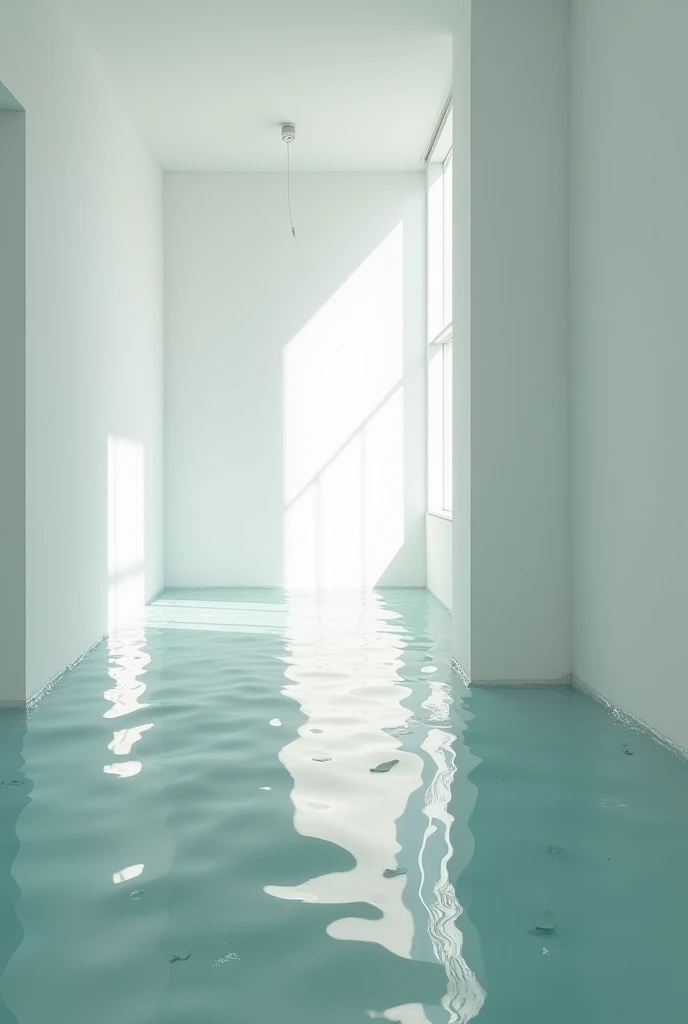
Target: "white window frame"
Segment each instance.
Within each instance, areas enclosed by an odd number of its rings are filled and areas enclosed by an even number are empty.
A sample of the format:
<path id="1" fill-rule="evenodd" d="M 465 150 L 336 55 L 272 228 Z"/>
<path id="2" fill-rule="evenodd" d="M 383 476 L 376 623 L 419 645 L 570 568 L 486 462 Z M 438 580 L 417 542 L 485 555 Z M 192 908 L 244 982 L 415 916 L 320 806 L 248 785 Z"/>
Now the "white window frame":
<path id="1" fill-rule="evenodd" d="M 427 155 L 428 189 L 427 243 L 428 259 L 428 513 L 446 518 L 452 518 L 452 370 L 453 348 L 452 303 L 452 244 L 451 229 L 452 187 L 451 174 L 453 154 L 451 132 L 451 105 L 447 106 L 443 121 L 439 126 Z M 439 184 L 440 175 L 442 183 L 440 194 L 434 196 L 433 203 L 441 203 L 441 216 L 430 205 L 430 190 Z"/>

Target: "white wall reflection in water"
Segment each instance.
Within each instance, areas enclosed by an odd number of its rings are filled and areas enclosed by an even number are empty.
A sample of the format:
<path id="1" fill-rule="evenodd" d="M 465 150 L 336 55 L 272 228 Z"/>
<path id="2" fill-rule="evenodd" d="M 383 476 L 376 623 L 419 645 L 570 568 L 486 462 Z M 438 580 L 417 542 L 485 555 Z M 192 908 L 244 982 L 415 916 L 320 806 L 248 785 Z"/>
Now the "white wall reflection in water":
<path id="1" fill-rule="evenodd" d="M 199 590 L 194 599 L 174 595 L 180 593 L 170 588 L 147 609 L 147 622 L 149 626 L 161 629 L 225 632 L 245 634 L 257 634 L 264 633 L 282 636 L 286 622 L 286 608 L 282 604 L 240 600 L 238 596 L 231 600 L 220 600 L 215 593 Z M 237 590 L 236 595 L 252 592 Z M 204 597 L 208 592 L 212 596 Z"/>
<path id="2" fill-rule="evenodd" d="M 108 638 L 109 660 L 108 675 L 115 684 L 104 693 L 104 699 L 113 705 L 102 716 L 109 719 L 123 717 L 149 705 L 140 701 L 147 687 L 141 677 L 151 659 L 149 654 L 145 651 L 145 631 L 141 628 L 131 628 L 110 634 Z M 108 749 L 113 749 L 113 743 L 118 742 L 116 733 Z"/>
<path id="3" fill-rule="evenodd" d="M 395 867 L 400 847 L 395 823 L 405 810 L 410 794 L 421 785 L 422 759 L 417 755 L 400 749 L 400 741 L 384 730 L 405 726 L 412 713 L 400 703 L 410 693 L 397 676 L 403 642 L 388 621 L 394 614 L 383 611 L 375 594 L 343 596 L 339 599 L 292 598 L 286 645 L 291 654 L 284 693 L 298 701 L 308 720 L 299 728 L 297 738 L 281 750 L 280 759 L 295 780 L 292 792 L 295 828 L 300 834 L 330 841 L 349 851 L 357 862 L 350 871 L 329 873 L 293 887 L 265 886 L 266 893 L 282 898 L 337 904 L 367 902 L 381 911 L 380 919 L 341 918 L 327 928 L 334 938 L 376 942 L 398 956 L 410 957 L 414 930 L 413 915 L 401 900 L 406 878 L 384 879 L 384 870 Z M 394 758 L 400 761 L 389 773 L 373 774 L 369 769 Z"/>
<path id="4" fill-rule="evenodd" d="M 427 712 L 427 725 L 414 719 L 412 691 L 400 676 L 407 639 L 396 613 L 386 610 L 380 597 L 372 592 L 336 598 L 292 597 L 287 635 L 288 664 L 284 694 L 297 701 L 306 718 L 295 740 L 284 747 L 279 757 L 293 778 L 294 825 L 299 834 L 335 843 L 353 855 L 356 865 L 349 871 L 328 873 L 293 886 L 265 886 L 266 893 L 279 898 L 331 904 L 369 903 L 381 913 L 377 920 L 346 916 L 332 922 L 326 930 L 332 938 L 377 943 L 399 957 L 435 960 L 446 970 L 447 988 L 441 1007 L 425 1008 L 419 1004 L 405 1004 L 369 1015 L 406 1024 L 464 1024 L 478 1015 L 485 995 L 462 955 L 462 936 L 456 924 L 462 910 L 448 876 L 451 852 L 449 801 L 455 770 L 453 736 L 448 728 L 451 688 L 431 674 L 419 675 L 418 685 L 428 696 L 419 712 Z M 424 769 L 427 782 L 422 804 L 423 819 L 409 823 L 409 797 L 422 786 Z M 420 881 L 415 892 L 406 875 L 384 879 L 385 869 L 412 867 L 415 860 Z M 386 773 L 371 773 L 371 768 L 397 758 L 399 763 Z M 414 751 L 402 747 L 409 725 L 415 728 Z M 403 851 L 398 828 L 403 817 L 405 837 Z"/>
<path id="5" fill-rule="evenodd" d="M 436 771 L 425 793 L 423 811 L 428 820 L 418 857 L 420 872 L 419 897 L 428 914 L 428 932 L 435 956 L 446 970 L 448 987 L 441 1006 L 447 1011 L 447 1024 L 464 1024 L 477 1016 L 484 1002 L 484 991 L 462 956 L 462 935 L 456 922 L 462 911 L 449 877 L 448 866 L 453 852 L 450 829 L 454 820 L 448 809 L 451 798 L 451 789 L 456 769 L 454 748 L 455 736 L 447 729 L 431 728 L 421 746 L 431 756 Z M 431 719 L 437 719 L 451 702 L 448 687 L 432 687 L 437 691 L 425 705 L 434 708 Z"/>
<path id="6" fill-rule="evenodd" d="M 129 761 L 125 762 L 118 762 L 111 764 L 105 765 L 103 769 L 104 773 L 116 776 L 123 779 L 132 777 L 140 773 L 143 764 L 139 761 Z"/>
<path id="7" fill-rule="evenodd" d="M 129 865 L 114 873 L 112 879 L 114 884 L 120 884 L 124 882 L 130 881 L 140 876 L 143 872 L 144 868 L 144 863 Z"/>
<path id="8" fill-rule="evenodd" d="M 107 748 L 117 755 L 126 755 L 130 754 L 134 744 L 140 740 L 143 733 L 154 727 L 152 722 L 141 725 L 132 727 L 121 730 L 115 730 L 112 740 Z"/>

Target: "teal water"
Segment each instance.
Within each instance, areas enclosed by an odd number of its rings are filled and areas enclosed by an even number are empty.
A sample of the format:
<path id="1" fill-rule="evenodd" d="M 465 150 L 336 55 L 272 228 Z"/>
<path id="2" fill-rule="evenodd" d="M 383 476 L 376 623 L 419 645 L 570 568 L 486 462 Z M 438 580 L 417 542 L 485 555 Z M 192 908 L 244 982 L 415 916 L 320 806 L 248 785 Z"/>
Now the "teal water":
<path id="1" fill-rule="evenodd" d="M 451 675 L 449 615 L 424 591 L 384 590 L 359 594 L 310 595 L 213 590 L 167 592 L 149 610 L 146 622 L 98 646 L 29 713 L 0 715 L 0 1023 L 9 1024 L 354 1024 L 377 1019 L 413 1024 L 535 1024 L 683 1019 L 688 992 L 684 956 L 688 902 L 688 765 L 571 688 L 467 690 Z"/>

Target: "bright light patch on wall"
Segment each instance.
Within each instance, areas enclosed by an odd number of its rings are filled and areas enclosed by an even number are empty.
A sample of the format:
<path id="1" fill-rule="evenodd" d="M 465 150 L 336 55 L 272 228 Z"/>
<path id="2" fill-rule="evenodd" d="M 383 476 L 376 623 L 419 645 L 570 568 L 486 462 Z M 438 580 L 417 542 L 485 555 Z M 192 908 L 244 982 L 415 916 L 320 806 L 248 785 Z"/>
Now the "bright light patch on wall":
<path id="1" fill-rule="evenodd" d="M 112 631 L 141 616 L 145 605 L 144 560 L 144 455 L 142 443 L 130 439 L 110 436 L 108 442 L 108 628 Z"/>
<path id="2" fill-rule="evenodd" d="M 284 357 L 284 585 L 296 588 L 374 585 L 378 582 L 404 541 L 403 483 L 404 479 L 403 351 L 404 254 L 403 225 L 398 224 L 286 347 Z"/>

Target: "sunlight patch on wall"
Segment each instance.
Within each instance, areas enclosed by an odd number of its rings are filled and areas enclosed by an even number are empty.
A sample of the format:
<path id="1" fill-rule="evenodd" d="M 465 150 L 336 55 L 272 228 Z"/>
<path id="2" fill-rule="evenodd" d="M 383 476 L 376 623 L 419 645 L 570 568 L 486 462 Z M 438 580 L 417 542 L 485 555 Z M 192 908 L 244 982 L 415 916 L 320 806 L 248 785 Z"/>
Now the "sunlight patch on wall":
<path id="1" fill-rule="evenodd" d="M 403 227 L 400 222 L 286 347 L 284 357 L 284 582 L 287 587 L 344 587 L 376 584 L 404 541 L 404 420 L 403 397 L 404 266 Z"/>
<path id="2" fill-rule="evenodd" d="M 145 549 L 144 492 L 144 453 L 142 443 L 126 438 L 110 436 L 108 442 L 108 627 L 110 632 L 142 616 L 145 603 L 144 559 Z"/>

